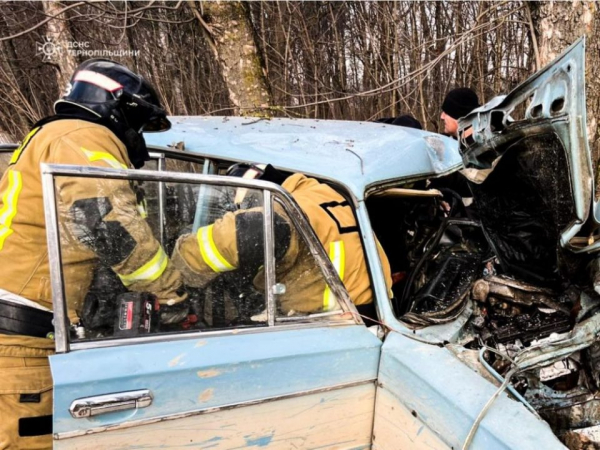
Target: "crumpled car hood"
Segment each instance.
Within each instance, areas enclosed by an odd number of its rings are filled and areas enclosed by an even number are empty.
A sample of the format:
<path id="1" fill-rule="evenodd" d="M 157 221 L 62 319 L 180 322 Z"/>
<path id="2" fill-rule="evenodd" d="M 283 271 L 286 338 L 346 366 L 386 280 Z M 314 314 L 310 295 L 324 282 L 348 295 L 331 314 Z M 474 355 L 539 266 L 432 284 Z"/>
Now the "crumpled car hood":
<path id="1" fill-rule="evenodd" d="M 585 93 L 584 86 L 585 41 L 581 38 L 552 64 L 534 75 L 505 97 L 497 97 L 458 122 L 461 135 L 470 128 L 474 131 L 470 142 L 462 140 L 464 168 L 462 173 L 469 179 L 483 228 L 504 270 L 528 282 L 555 287 L 581 274 L 585 258 L 576 257 L 576 253 L 590 252 L 599 246 L 584 228 L 592 210 L 594 186 L 591 160 L 586 131 Z"/>

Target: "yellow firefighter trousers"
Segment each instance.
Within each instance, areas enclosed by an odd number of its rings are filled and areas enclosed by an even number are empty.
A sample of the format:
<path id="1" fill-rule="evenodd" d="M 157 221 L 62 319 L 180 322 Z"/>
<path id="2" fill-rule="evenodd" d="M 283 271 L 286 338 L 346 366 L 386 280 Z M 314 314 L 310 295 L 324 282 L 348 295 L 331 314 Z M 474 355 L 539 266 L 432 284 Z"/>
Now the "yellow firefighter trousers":
<path id="1" fill-rule="evenodd" d="M 40 431 L 44 431 L 40 424 L 51 419 L 45 416 L 52 416 L 52 380 L 48 358 L 54 351 L 54 341 L 49 339 L 12 335 L 6 335 L 0 334 L 0 450 L 52 449 L 52 434 L 37 435 Z"/>

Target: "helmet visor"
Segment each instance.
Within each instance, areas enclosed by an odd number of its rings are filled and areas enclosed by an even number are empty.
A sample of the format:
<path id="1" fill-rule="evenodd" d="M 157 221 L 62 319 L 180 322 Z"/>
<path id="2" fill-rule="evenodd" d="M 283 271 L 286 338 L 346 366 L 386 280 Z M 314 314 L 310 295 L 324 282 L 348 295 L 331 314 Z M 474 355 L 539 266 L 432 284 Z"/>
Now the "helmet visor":
<path id="1" fill-rule="evenodd" d="M 62 98 L 69 100 L 73 100 L 78 103 L 91 104 L 101 104 L 110 101 L 114 101 L 115 99 L 114 95 L 110 92 L 95 85 L 82 81 L 75 81 L 72 85 L 70 92 Z"/>
<path id="2" fill-rule="evenodd" d="M 172 124 L 171 123 L 163 112 L 162 116 L 158 116 L 153 118 L 151 117 L 149 121 L 143 126 L 142 130 L 149 133 L 156 132 L 162 132 L 167 131 L 171 128 Z"/>

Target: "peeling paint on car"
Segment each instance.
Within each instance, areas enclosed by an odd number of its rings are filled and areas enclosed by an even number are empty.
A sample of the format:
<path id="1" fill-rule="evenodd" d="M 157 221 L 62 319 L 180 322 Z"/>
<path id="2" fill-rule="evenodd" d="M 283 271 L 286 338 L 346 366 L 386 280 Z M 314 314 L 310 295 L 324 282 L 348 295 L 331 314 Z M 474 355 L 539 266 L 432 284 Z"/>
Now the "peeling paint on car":
<path id="1" fill-rule="evenodd" d="M 129 450 L 133 448 L 186 448 L 219 450 L 272 448 L 277 450 L 300 449 L 312 449 L 363 450 L 371 448 L 371 436 L 373 420 L 373 405 L 375 401 L 375 384 L 368 384 L 341 390 L 286 399 L 269 403 L 264 403 L 201 414 L 191 415 L 174 420 L 157 420 L 144 426 L 122 428 L 114 427 L 108 432 L 81 436 L 54 441 L 54 450 L 79 450 L 96 449 Z M 397 450 L 397 446 L 389 449 Z"/>
<path id="2" fill-rule="evenodd" d="M 176 357 L 169 361 L 168 366 L 170 367 L 174 367 L 178 365 L 182 365 L 180 363 L 181 359 L 186 355 L 184 354 L 183 354 L 176 356 Z"/>
<path id="3" fill-rule="evenodd" d="M 212 398 L 214 394 L 214 388 L 210 388 L 205 390 L 198 396 L 198 401 L 201 403 L 205 403 L 207 402 Z"/>
<path id="4" fill-rule="evenodd" d="M 207 370 L 199 371 L 197 373 L 198 377 L 203 378 L 210 378 L 215 377 L 220 375 L 221 373 L 219 370 L 211 369 Z"/>

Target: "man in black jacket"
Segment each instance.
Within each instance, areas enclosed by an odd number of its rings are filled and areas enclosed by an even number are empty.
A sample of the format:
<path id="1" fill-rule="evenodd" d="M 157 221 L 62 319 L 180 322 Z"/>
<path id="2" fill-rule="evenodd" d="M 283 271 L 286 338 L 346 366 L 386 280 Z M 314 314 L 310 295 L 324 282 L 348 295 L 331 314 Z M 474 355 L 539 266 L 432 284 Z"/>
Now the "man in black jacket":
<path id="1" fill-rule="evenodd" d="M 444 133 L 458 139 L 458 119 L 467 115 L 473 110 L 480 106 L 478 96 L 471 88 L 456 88 L 448 92 L 442 105 L 442 112 L 440 117 L 444 123 Z M 471 134 L 470 130 L 466 130 L 467 133 Z"/>

